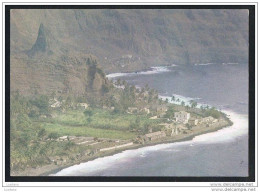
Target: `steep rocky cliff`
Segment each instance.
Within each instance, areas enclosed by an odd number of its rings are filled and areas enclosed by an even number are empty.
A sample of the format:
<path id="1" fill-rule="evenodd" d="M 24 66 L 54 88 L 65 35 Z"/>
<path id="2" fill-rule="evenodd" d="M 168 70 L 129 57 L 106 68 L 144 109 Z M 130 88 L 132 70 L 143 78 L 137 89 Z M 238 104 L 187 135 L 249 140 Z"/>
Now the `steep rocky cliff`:
<path id="1" fill-rule="evenodd" d="M 64 10 L 40 9 L 13 9 L 11 13 L 11 81 L 12 89 L 22 87 L 24 92 L 38 88 L 45 93 L 53 89 L 63 90 L 65 86 L 73 93 L 82 93 L 90 89 L 83 88 L 86 83 L 95 91 L 101 90 L 106 81 L 100 72 L 91 77 L 88 76 L 88 67 L 84 62 L 90 57 L 96 57 L 101 68 L 106 72 L 132 71 L 139 70 L 152 66 L 177 64 L 188 66 L 197 63 L 203 63 L 214 62 L 218 63 L 227 62 L 247 62 L 248 58 L 248 10 L 192 10 L 164 9 L 160 10 L 124 9 L 68 9 Z"/>
<path id="2" fill-rule="evenodd" d="M 57 94 L 62 94 L 78 96 L 84 96 L 92 95 L 101 96 L 104 92 L 104 87 L 109 87 L 109 83 L 93 55 L 85 54 L 79 54 L 78 52 L 68 51 L 65 53 L 60 52 L 54 45 L 51 37 L 46 33 L 44 25 L 40 24 L 36 40 L 31 49 L 25 51 L 18 54 L 13 54 L 11 57 L 11 91 L 18 91 L 24 95 L 41 94 L 45 94 L 50 95 L 54 93 Z"/>

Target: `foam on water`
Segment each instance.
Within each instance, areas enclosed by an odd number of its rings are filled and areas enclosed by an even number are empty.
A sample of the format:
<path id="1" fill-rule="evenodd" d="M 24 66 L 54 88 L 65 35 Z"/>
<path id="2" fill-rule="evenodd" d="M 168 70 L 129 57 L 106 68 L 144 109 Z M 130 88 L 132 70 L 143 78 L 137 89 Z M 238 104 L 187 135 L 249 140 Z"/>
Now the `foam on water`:
<path id="1" fill-rule="evenodd" d="M 206 63 L 198 64 L 196 63 L 193 65 L 198 66 L 206 66 L 216 64 L 214 63 Z"/>
<path id="2" fill-rule="evenodd" d="M 215 63 L 196 63 L 193 65 L 198 66 L 205 66 L 217 64 Z M 237 65 L 240 63 L 222 63 L 222 65 Z"/>
<path id="3" fill-rule="evenodd" d="M 196 98 L 186 97 L 179 95 L 175 94 L 171 94 L 176 98 L 174 99 L 176 100 L 172 101 L 172 97 L 167 96 L 159 95 L 159 99 L 160 98 L 165 101 L 167 98 L 168 100 L 168 102 L 171 103 L 180 105 L 182 101 L 183 101 L 185 105 L 191 106 L 190 100 L 191 101 L 197 101 L 201 99 L 202 98 Z M 206 106 L 210 107 L 212 106 L 202 103 L 197 103 L 197 108 L 200 108 L 201 106 L 206 107 Z M 179 102 L 178 100 L 179 98 Z"/>
<path id="4" fill-rule="evenodd" d="M 247 134 L 248 132 L 248 115 L 237 114 L 237 113 L 230 111 L 224 111 L 222 112 L 226 113 L 234 124 L 232 126 L 218 130 L 218 131 L 205 134 L 198 136 L 195 137 L 192 141 L 196 143 L 198 142 L 201 143 L 217 143 L 221 142 L 222 143 L 227 142 L 231 142 L 235 140 L 239 137 Z"/>
<path id="5" fill-rule="evenodd" d="M 218 143 L 231 142 L 235 140 L 239 137 L 248 134 L 248 115 L 241 115 L 231 111 L 224 111 L 230 118 L 234 124 L 232 126 L 218 130 L 218 131 L 197 136 L 192 139 L 193 140 L 180 142 L 164 144 L 159 144 L 154 146 L 150 146 L 137 149 L 123 151 L 123 152 L 110 156 L 100 158 L 84 163 L 66 168 L 57 173 L 51 176 L 72 176 L 83 175 L 87 173 L 87 175 L 91 175 L 91 173 L 99 171 L 104 170 L 112 166 L 113 166 L 119 162 L 130 162 L 137 157 L 142 158 L 146 158 L 151 152 L 158 151 L 163 151 L 175 153 L 180 151 L 182 146 L 192 147 L 199 144 L 211 144 Z"/>
<path id="6" fill-rule="evenodd" d="M 151 67 L 151 70 L 145 71 L 136 72 L 126 73 L 114 73 L 106 75 L 107 78 L 110 79 L 111 79 L 123 76 L 127 76 L 142 75 L 148 75 L 160 73 L 172 71 L 166 66 L 162 66 L 160 67 Z M 170 66 L 177 66 L 173 64 L 173 65 Z"/>
<path id="7" fill-rule="evenodd" d="M 127 76 L 142 75 L 148 75 L 160 73 L 167 72 L 171 71 L 169 67 L 176 67 L 179 65 L 173 64 L 169 66 L 163 66 L 151 67 L 151 70 L 137 72 L 125 73 L 112 73 L 105 76 L 109 79 L 111 79 L 123 76 Z M 214 65 L 217 63 L 195 63 L 194 66 L 205 66 Z M 222 65 L 237 65 L 240 63 L 222 63 Z"/>
<path id="8" fill-rule="evenodd" d="M 240 63 L 222 63 L 222 65 L 238 65 Z"/>

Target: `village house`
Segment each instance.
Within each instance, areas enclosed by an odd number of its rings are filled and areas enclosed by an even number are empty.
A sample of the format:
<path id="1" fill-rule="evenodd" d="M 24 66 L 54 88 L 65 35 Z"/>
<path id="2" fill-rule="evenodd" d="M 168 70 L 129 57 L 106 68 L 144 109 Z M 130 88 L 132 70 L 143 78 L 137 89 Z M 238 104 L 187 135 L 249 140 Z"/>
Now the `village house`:
<path id="1" fill-rule="evenodd" d="M 175 127 L 176 128 L 173 128 L 171 132 L 171 136 L 174 136 L 179 134 L 180 132 L 179 128 Z"/>
<path id="2" fill-rule="evenodd" d="M 62 136 L 58 138 L 57 141 L 67 141 L 68 140 L 68 136 Z"/>
<path id="3" fill-rule="evenodd" d="M 51 101 L 53 102 L 53 101 L 55 102 L 51 104 L 50 107 L 53 108 L 57 108 L 61 107 L 61 102 L 59 101 L 55 98 Z"/>
<path id="4" fill-rule="evenodd" d="M 150 114 L 150 110 L 148 108 L 144 108 L 142 109 L 141 110 L 141 111 L 147 114 Z"/>
<path id="5" fill-rule="evenodd" d="M 200 120 L 196 119 L 192 118 L 193 119 L 189 119 L 188 124 L 189 122 L 189 125 L 193 126 L 197 126 L 199 121 Z"/>
<path id="6" fill-rule="evenodd" d="M 205 117 L 201 119 L 200 120 L 199 122 L 200 124 L 205 123 L 213 123 L 217 122 L 217 119 L 216 119 L 211 116 L 207 116 L 209 117 Z"/>
<path id="7" fill-rule="evenodd" d="M 185 124 L 187 124 L 190 118 L 190 113 L 183 111 L 179 111 L 181 112 L 176 112 L 174 113 L 174 117 L 176 121 L 177 122 Z"/>
<path id="8" fill-rule="evenodd" d="M 128 107 L 127 112 L 130 113 L 134 113 L 138 112 L 138 109 L 135 107 Z"/>
<path id="9" fill-rule="evenodd" d="M 157 132 L 149 133 L 144 136 L 148 138 L 148 140 L 152 141 L 153 140 L 154 140 L 164 137 L 166 137 L 166 135 L 164 131 L 159 131 Z"/>
<path id="10" fill-rule="evenodd" d="M 88 108 L 88 104 L 86 103 L 78 103 L 77 106 L 83 109 L 87 109 Z"/>
<path id="11" fill-rule="evenodd" d="M 159 113 L 165 113 L 167 111 L 167 107 L 165 106 L 157 106 L 156 111 Z"/>

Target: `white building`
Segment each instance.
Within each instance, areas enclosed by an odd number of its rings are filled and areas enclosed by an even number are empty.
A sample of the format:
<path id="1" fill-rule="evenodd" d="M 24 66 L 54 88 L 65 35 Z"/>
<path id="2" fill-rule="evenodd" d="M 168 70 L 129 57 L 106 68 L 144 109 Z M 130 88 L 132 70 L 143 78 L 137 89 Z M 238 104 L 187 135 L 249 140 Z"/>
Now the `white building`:
<path id="1" fill-rule="evenodd" d="M 175 118 L 177 122 L 184 123 L 184 124 L 188 123 L 188 122 L 190 118 L 190 113 L 188 113 L 184 111 L 179 111 L 181 112 L 175 112 L 174 114 L 174 118 Z"/>
<path id="2" fill-rule="evenodd" d="M 150 112 L 151 111 L 147 108 L 143 108 L 142 111 L 143 112 L 149 114 Z"/>
<path id="3" fill-rule="evenodd" d="M 211 116 L 207 116 L 209 117 L 205 117 L 201 119 L 200 119 L 199 123 L 217 123 L 215 122 L 219 121 Z"/>
<path id="4" fill-rule="evenodd" d="M 189 124 L 192 126 L 197 126 L 199 121 L 198 119 L 189 119 Z"/>
<path id="5" fill-rule="evenodd" d="M 87 109 L 88 108 L 88 104 L 86 103 L 78 103 L 78 105 L 76 106 L 83 108 L 83 109 Z"/>
<path id="6" fill-rule="evenodd" d="M 171 134 L 171 136 L 178 135 L 180 131 L 179 130 L 178 128 L 173 128 Z"/>
<path id="7" fill-rule="evenodd" d="M 164 137 L 166 137 L 166 135 L 164 131 L 156 131 L 158 132 L 154 132 L 146 134 L 145 137 L 147 137 L 150 141 L 158 139 Z"/>
<path id="8" fill-rule="evenodd" d="M 61 102 L 57 101 L 54 101 L 56 102 L 52 104 L 51 107 L 53 108 L 57 108 L 61 106 Z"/>

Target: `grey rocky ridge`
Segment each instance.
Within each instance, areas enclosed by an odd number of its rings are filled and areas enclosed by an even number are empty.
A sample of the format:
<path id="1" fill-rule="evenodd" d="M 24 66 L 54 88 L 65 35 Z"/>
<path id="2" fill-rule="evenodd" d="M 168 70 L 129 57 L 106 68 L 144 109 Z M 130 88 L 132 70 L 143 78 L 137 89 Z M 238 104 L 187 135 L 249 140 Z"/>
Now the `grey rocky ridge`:
<path id="1" fill-rule="evenodd" d="M 75 76 L 70 79 L 71 73 L 78 71 L 87 58 L 91 56 L 96 59 L 105 73 L 132 71 L 147 69 L 152 66 L 177 64 L 183 66 L 188 66 L 198 63 L 246 62 L 248 58 L 248 10 L 222 10 L 216 9 L 202 10 L 150 9 L 145 10 L 137 9 L 114 9 L 92 10 L 88 9 L 66 10 L 43 10 L 11 10 L 11 63 L 13 71 L 11 78 L 12 88 L 17 89 L 22 88 L 27 91 L 39 87 L 46 93 L 45 86 L 37 85 L 41 78 L 48 79 L 57 87 L 65 88 L 64 81 L 74 85 L 75 81 L 82 82 L 84 78 Z M 34 84 L 25 79 L 30 79 L 30 72 L 25 70 L 26 66 L 33 70 L 37 70 L 38 75 L 34 77 Z M 56 74 L 55 78 L 50 71 L 50 67 Z M 75 88 L 74 92 L 83 92 Z"/>

